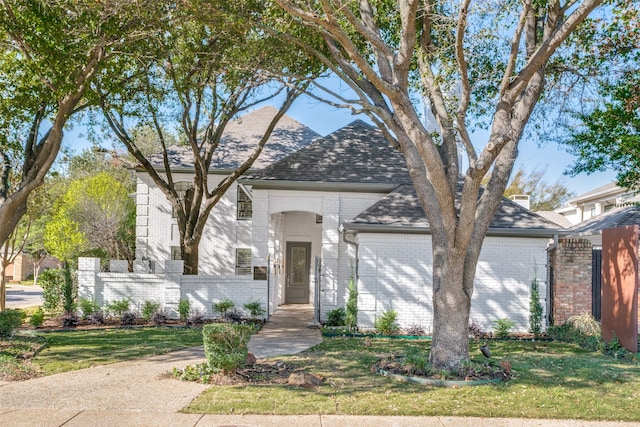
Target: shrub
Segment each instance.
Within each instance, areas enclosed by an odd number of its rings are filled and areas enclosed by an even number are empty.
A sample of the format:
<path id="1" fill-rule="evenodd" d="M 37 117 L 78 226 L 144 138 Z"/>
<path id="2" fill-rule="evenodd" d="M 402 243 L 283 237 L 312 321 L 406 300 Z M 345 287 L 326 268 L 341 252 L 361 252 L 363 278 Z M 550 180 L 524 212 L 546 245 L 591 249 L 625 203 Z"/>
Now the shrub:
<path id="1" fill-rule="evenodd" d="M 137 316 L 134 312 L 128 311 L 122 313 L 120 317 L 120 321 L 121 325 L 132 325 L 136 324 Z"/>
<path id="2" fill-rule="evenodd" d="M 572 316 L 567 319 L 567 323 L 571 324 L 575 328 L 583 334 L 591 336 L 601 335 L 601 327 L 599 322 L 589 313 L 586 312 L 580 315 L 576 315 Z"/>
<path id="3" fill-rule="evenodd" d="M 6 309 L 0 312 L 0 337 L 8 337 L 12 335 L 16 329 L 22 325 L 22 323 L 26 316 L 22 310 L 16 309 Z"/>
<path id="4" fill-rule="evenodd" d="M 224 313 L 223 320 L 228 323 L 242 323 L 243 319 L 242 313 L 237 309 L 235 308 L 231 308 Z"/>
<path id="5" fill-rule="evenodd" d="M 106 310 L 111 314 L 120 317 L 126 312 L 128 312 L 130 308 L 131 300 L 128 298 L 124 298 L 119 300 L 114 300 L 106 304 Z"/>
<path id="6" fill-rule="evenodd" d="M 198 310 L 195 310 L 187 319 L 186 324 L 189 325 L 200 325 L 204 324 L 205 318 L 205 317 L 204 313 Z"/>
<path id="7" fill-rule="evenodd" d="M 178 304 L 178 311 L 180 319 L 181 320 L 186 322 L 189 315 L 190 307 L 190 301 L 187 299 L 181 299 Z"/>
<path id="8" fill-rule="evenodd" d="M 66 312 L 61 318 L 61 320 L 63 328 L 75 328 L 78 324 L 78 318 L 75 313 L 71 312 Z"/>
<path id="9" fill-rule="evenodd" d="M 494 320 L 495 325 L 495 336 L 498 338 L 508 338 L 511 330 L 515 325 L 515 323 L 507 318 L 500 319 Z"/>
<path id="10" fill-rule="evenodd" d="M 267 311 L 263 308 L 261 303 L 257 301 L 256 301 L 245 304 L 243 306 L 249 313 L 250 317 L 254 319 L 263 318 Z"/>
<path id="11" fill-rule="evenodd" d="M 164 310 L 157 310 L 153 315 L 151 319 L 152 322 L 156 325 L 160 325 L 165 324 L 167 323 L 169 318 Z"/>
<path id="12" fill-rule="evenodd" d="M 542 330 L 543 310 L 542 304 L 540 302 L 540 295 L 539 288 L 537 280 L 537 277 L 534 273 L 534 277 L 531 283 L 530 299 L 529 316 L 529 331 L 536 335 L 540 334 Z"/>
<path id="13" fill-rule="evenodd" d="M 228 310 L 235 307 L 235 303 L 228 299 L 225 299 L 213 304 L 212 303 L 212 307 L 214 311 L 214 312 L 219 313 L 223 317 L 224 317 Z"/>
<path id="14" fill-rule="evenodd" d="M 380 317 L 375 320 L 374 325 L 375 329 L 380 333 L 384 335 L 393 335 L 397 333 L 399 328 L 396 322 L 397 314 L 395 310 L 390 310 L 382 313 Z"/>
<path id="15" fill-rule="evenodd" d="M 324 326 L 345 326 L 346 322 L 346 313 L 345 308 L 341 307 L 330 311 L 327 314 L 327 319 Z"/>
<path id="16" fill-rule="evenodd" d="M 241 366 L 245 362 L 248 351 L 248 342 L 254 330 L 251 326 L 245 325 L 222 323 L 214 323 L 203 326 L 203 337 L 205 353 L 208 365 L 214 370 L 226 373 L 230 373 Z"/>
<path id="17" fill-rule="evenodd" d="M 36 309 L 31 315 L 29 319 L 29 323 L 32 327 L 37 328 L 41 326 L 44 322 L 44 318 L 45 314 L 42 308 L 43 307 L 37 307 Z"/>
<path id="18" fill-rule="evenodd" d="M 482 338 L 485 334 L 485 333 L 478 324 L 473 321 L 472 322 L 469 326 L 469 337 L 472 338 Z"/>
<path id="19" fill-rule="evenodd" d="M 345 309 L 345 324 L 349 329 L 353 329 L 357 328 L 358 318 L 358 312 L 357 303 L 358 295 L 357 284 L 353 276 L 352 276 L 349 282 L 348 293 L 348 298 L 347 303 Z"/>
<path id="20" fill-rule="evenodd" d="M 144 301 L 141 311 L 141 315 L 143 319 L 148 323 L 152 318 L 160 309 L 161 304 L 157 302 L 146 300 L 148 301 Z"/>
<path id="21" fill-rule="evenodd" d="M 63 304 L 63 298 L 64 278 L 62 270 L 58 269 L 49 269 L 40 273 L 38 283 L 43 289 L 43 306 L 44 310 L 50 313 L 55 314 L 62 312 Z"/>
<path id="22" fill-rule="evenodd" d="M 77 277 L 76 275 L 75 280 L 68 263 L 65 263 L 63 270 L 63 309 L 65 313 L 75 313 L 76 308 L 77 292 Z"/>
<path id="23" fill-rule="evenodd" d="M 101 310 L 97 310 L 95 311 L 89 315 L 89 322 L 94 325 L 101 325 L 105 324 L 105 319 L 104 312 Z"/>
<path id="24" fill-rule="evenodd" d="M 79 307 L 82 314 L 82 318 L 86 320 L 90 317 L 92 313 L 101 310 L 97 303 L 93 300 L 83 299 L 85 298 L 80 298 L 78 302 Z"/>
<path id="25" fill-rule="evenodd" d="M 417 324 L 413 324 L 409 326 L 409 327 L 406 331 L 407 335 L 414 336 L 424 336 L 427 334 L 426 333 L 424 329 L 421 325 Z"/>

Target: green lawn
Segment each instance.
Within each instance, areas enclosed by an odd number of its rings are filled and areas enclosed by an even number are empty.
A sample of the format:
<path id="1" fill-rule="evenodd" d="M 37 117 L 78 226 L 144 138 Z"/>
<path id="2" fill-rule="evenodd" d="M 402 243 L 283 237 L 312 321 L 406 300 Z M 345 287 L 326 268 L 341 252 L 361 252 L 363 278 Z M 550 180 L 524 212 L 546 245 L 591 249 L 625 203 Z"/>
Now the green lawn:
<path id="1" fill-rule="evenodd" d="M 561 418 L 640 421 L 640 406 L 636 404 L 640 396 L 640 365 L 634 362 L 622 361 L 581 349 L 575 345 L 556 342 L 541 342 L 496 341 L 490 343 L 493 360 L 509 359 L 516 377 L 507 383 L 450 389 L 411 384 L 378 376 L 371 372 L 370 367 L 378 358 L 391 354 L 401 354 L 413 346 L 428 351 L 429 342 L 391 339 L 373 339 L 368 346 L 362 338 L 328 338 L 321 344 L 299 355 L 277 358 L 282 361 L 304 367 L 306 371 L 326 376 L 326 384 L 314 390 L 278 385 L 246 386 L 213 386 L 188 406 L 186 412 L 208 413 L 305 414 L 434 415 L 500 417 Z M 474 341 L 472 357 L 480 359 L 479 344 Z"/>
<path id="2" fill-rule="evenodd" d="M 170 351 L 188 347 L 202 345 L 202 330 L 198 328 L 150 328 L 114 329 L 66 331 L 46 332 L 40 333 L 47 345 L 31 361 L 31 366 L 47 375 L 85 368 L 96 365 L 105 364 L 165 353 Z M 5 340 L 0 347 L 0 373 L 4 370 L 14 369 L 10 366 L 15 364 L 15 357 L 9 357 L 16 349 L 33 340 L 23 340 L 17 339 L 14 346 L 9 347 L 9 341 Z M 38 343 L 44 341 L 39 338 Z"/>

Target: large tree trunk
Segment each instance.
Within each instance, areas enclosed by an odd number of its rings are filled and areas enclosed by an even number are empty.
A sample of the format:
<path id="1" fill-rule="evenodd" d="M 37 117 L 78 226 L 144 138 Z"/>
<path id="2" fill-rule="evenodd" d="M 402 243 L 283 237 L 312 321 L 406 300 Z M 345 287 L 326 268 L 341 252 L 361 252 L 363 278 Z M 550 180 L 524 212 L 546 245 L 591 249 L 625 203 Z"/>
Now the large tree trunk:
<path id="1" fill-rule="evenodd" d="M 185 275 L 197 275 L 199 267 L 199 246 L 202 234 L 188 236 L 185 238 L 181 239 L 181 245 L 182 259 L 184 263 L 183 271 Z"/>
<path id="2" fill-rule="evenodd" d="M 455 370 L 463 360 L 468 359 L 469 351 L 469 345 L 468 333 L 472 288 L 464 284 L 465 254 L 449 251 L 445 261 L 434 261 L 433 311 L 434 309 L 433 332 L 430 355 L 430 363 L 434 369 Z M 444 246 L 434 242 L 434 253 L 438 253 L 436 246 Z M 435 268 L 437 263 L 443 264 L 439 268 Z"/>

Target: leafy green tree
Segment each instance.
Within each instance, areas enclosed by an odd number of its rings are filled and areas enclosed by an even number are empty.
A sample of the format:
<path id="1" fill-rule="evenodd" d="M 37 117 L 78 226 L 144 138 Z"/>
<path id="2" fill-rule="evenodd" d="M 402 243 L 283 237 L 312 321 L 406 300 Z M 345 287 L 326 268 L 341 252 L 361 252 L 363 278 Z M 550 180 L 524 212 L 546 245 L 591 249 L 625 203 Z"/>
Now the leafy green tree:
<path id="1" fill-rule="evenodd" d="M 243 1 L 201 1 L 180 2 L 166 28 L 148 40 L 134 60 L 129 61 L 123 78 L 117 82 L 96 80 L 97 91 L 104 85 L 119 85 L 122 91 L 116 96 L 103 95 L 101 105 L 103 114 L 112 131 L 171 203 L 177 219 L 185 274 L 198 274 L 199 244 L 210 212 L 233 183 L 250 168 L 261 152 L 277 123 L 319 68 L 316 61 L 309 60 L 306 55 L 298 55 L 300 50 L 254 28 L 253 18 L 262 12 L 262 2 Z M 254 150 L 219 183 L 210 189 L 207 177 L 225 128 L 237 115 L 278 96 L 284 99 Z M 171 139 L 183 141 L 193 159 L 194 170 L 190 187 L 183 196 L 175 186 L 175 178 L 169 160 Z M 148 129 L 153 130 L 160 149 L 154 162 L 145 150 L 149 142 Z M 293 69 L 298 77 L 290 78 L 285 75 Z M 176 129 L 173 136 L 167 129 Z"/>
<path id="2" fill-rule="evenodd" d="M 88 89 L 90 82 L 98 75 L 107 76 L 114 73 L 120 75 L 119 66 L 129 47 L 157 31 L 158 25 L 167 14 L 169 6 L 164 2 L 132 0 L 84 1 L 66 0 L 52 0 L 14 1 L 2 0 L 0 4 L 0 162 L 2 169 L 0 176 L 0 246 L 5 242 L 27 210 L 27 200 L 32 191 L 41 184 L 54 161 L 60 148 L 65 127 L 73 116 L 97 99 Z"/>
<path id="3" fill-rule="evenodd" d="M 525 128 L 545 89 L 546 68 L 552 57 L 592 11 L 602 4 L 601 0 L 534 1 L 460 2 L 405 0 L 364 0 L 357 2 L 336 1 L 275 0 L 294 20 L 308 27 L 324 40 L 328 55 L 293 32 L 283 32 L 280 19 L 262 23 L 292 44 L 296 44 L 322 60 L 352 91 L 353 95 L 331 93 L 333 103 L 366 113 L 405 157 L 413 184 L 430 225 L 433 259 L 433 338 L 430 351 L 430 363 L 436 369 L 454 369 L 469 358 L 468 326 L 475 272 L 482 244 L 508 183 Z M 436 134 L 427 129 L 421 118 L 421 109 L 415 101 L 424 97 L 435 119 Z M 490 131 L 481 148 L 471 142 L 470 129 L 478 122 Z M 458 142 L 464 146 L 469 166 L 466 171 L 459 170 Z M 480 193 L 481 181 L 490 172 L 490 177 L 484 191 Z"/>
<path id="4" fill-rule="evenodd" d="M 602 106 L 598 107 L 590 113 L 578 116 L 583 125 L 570 135 L 570 139 L 566 142 L 570 147 L 570 151 L 578 157 L 571 169 L 571 174 L 576 175 L 583 172 L 590 172 L 612 170 L 617 172 L 616 177 L 620 186 L 632 189 L 640 189 L 640 78 L 636 71 L 625 74 L 622 81 L 611 84 L 605 84 L 602 88 L 601 94 L 604 101 Z"/>
<path id="5" fill-rule="evenodd" d="M 505 197 L 516 195 L 529 195 L 531 200 L 530 209 L 534 211 L 551 211 L 564 205 L 573 194 L 564 184 L 562 180 L 558 180 L 551 184 L 545 181 L 546 167 L 541 169 L 535 169 L 527 173 L 523 168 L 517 169 L 505 191 Z"/>
<path id="6" fill-rule="evenodd" d="M 135 251 L 135 204 L 128 194 L 127 188 L 108 172 L 100 172 L 95 175 L 72 181 L 64 194 L 56 203 L 52 220 L 47 225 L 44 237 L 45 245 L 51 254 L 63 260 L 71 260 L 82 254 L 94 254 L 104 258 L 123 259 L 133 262 Z"/>

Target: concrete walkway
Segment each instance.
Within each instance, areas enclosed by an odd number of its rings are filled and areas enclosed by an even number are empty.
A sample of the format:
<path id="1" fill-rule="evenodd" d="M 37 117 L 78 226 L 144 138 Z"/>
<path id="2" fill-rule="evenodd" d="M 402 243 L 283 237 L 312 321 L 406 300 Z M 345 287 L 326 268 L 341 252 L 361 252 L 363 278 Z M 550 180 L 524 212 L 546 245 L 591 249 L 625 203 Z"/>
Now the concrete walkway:
<path id="1" fill-rule="evenodd" d="M 25 381 L 0 384 L 0 426 L 27 426 L 58 427 L 89 426 L 93 427 L 138 426 L 195 426 L 199 427 L 220 426 L 262 426 L 341 427 L 346 426 L 407 427 L 411 426 L 468 427 L 490 426 L 501 427 L 513 426 L 524 427 L 544 426 L 559 427 L 624 427 L 638 425 L 634 423 L 592 422 L 561 420 L 494 419 L 450 417 L 390 417 L 322 415 L 292 416 L 183 414 L 178 412 L 209 386 L 195 383 L 176 381 L 165 374 L 174 368 L 205 361 L 202 346 L 143 359 L 106 365 Z M 308 306 L 282 306 L 258 334 L 252 337 L 248 348 L 258 357 L 297 353 L 322 341 L 319 330 L 306 328 L 312 319 L 312 309 Z"/>
<path id="2" fill-rule="evenodd" d="M 313 306 L 300 304 L 298 305 L 284 305 L 279 307 L 275 315 L 271 316 L 269 320 L 258 334 L 252 336 L 248 346 L 250 352 L 254 354 L 257 358 L 270 357 L 281 355 L 296 354 L 322 342 L 322 337 L 319 329 L 312 329 L 308 327 L 313 321 Z"/>

